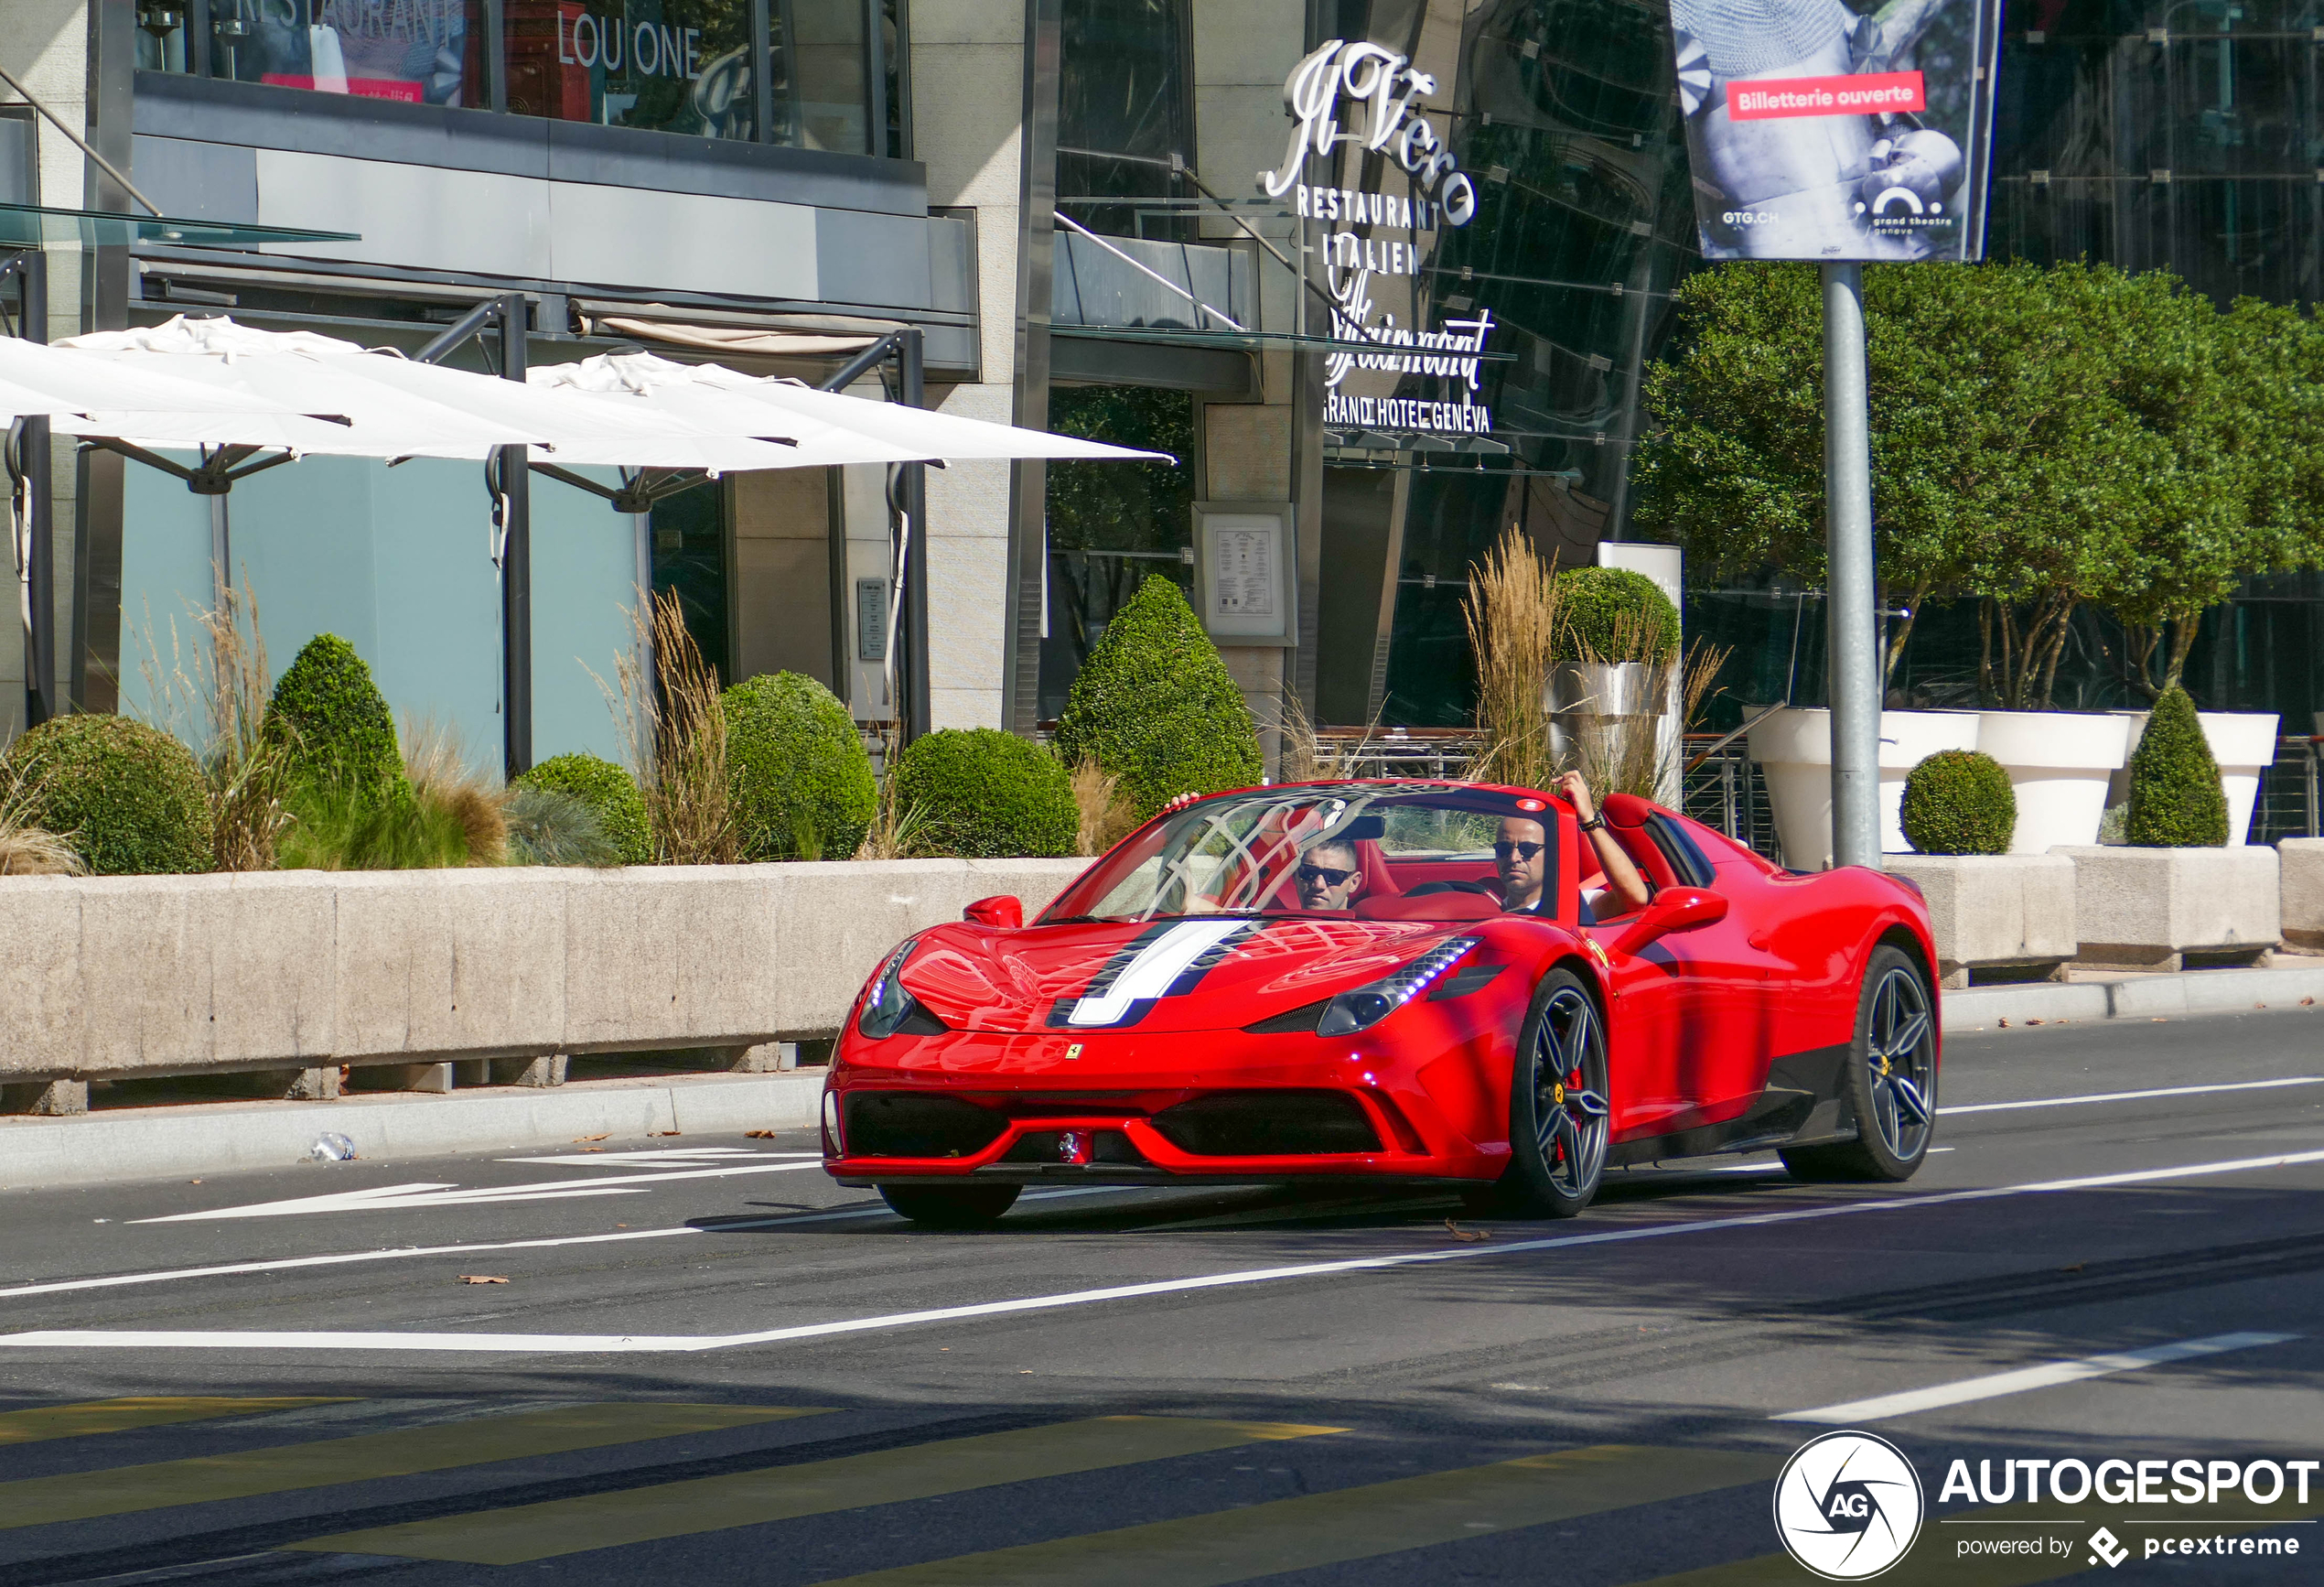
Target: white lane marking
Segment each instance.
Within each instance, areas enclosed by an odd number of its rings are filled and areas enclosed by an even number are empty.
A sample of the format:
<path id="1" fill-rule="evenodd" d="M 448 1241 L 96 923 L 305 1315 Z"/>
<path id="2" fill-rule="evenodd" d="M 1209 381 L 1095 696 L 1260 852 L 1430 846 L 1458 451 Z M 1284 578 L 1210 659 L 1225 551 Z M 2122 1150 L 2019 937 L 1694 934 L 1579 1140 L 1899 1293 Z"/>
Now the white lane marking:
<path id="1" fill-rule="evenodd" d="M 1144 948 L 1126 965 L 1101 997 L 1081 997 L 1067 1020 L 1073 1028 L 1098 1028 L 1114 1025 L 1125 1017 L 1135 1001 L 1160 997 L 1195 960 L 1216 945 L 1252 928 L 1253 923 L 1243 920 L 1187 922 L 1171 928 Z"/>
<path id="2" fill-rule="evenodd" d="M 2277 1333 L 2239 1332 L 2015 1370 L 1921 1389 L 1775 1416 L 1770 1420 L 1854 1425 L 2184 1360 L 2291 1341 L 2301 1335 Z"/>
<path id="3" fill-rule="evenodd" d="M 784 1227 L 793 1225 L 898 1216 L 882 1204 L 834 1211 L 721 1223 L 715 1225 L 674 1225 L 651 1229 L 500 1242 L 388 1248 L 177 1269 L 148 1271 L 29 1284 L 0 1290 L 0 1299 L 24 1297 L 192 1279 L 439 1256 L 465 1257 L 484 1252 L 531 1249 Z M 1023 1203 L 1168 1187 L 1126 1186 L 1090 1186 L 1031 1192 L 1019 1198 Z"/>
<path id="4" fill-rule="evenodd" d="M 2309 1151 L 1921 1195 L 1907 1193 L 1856 1202 L 1501 1244 L 1491 1243 L 1224 1273 L 719 1335 L 494 1334 L 490 1333 L 184 1331 L 33 1331 L 0 1336 L 0 1345 L 75 1348 L 291 1349 L 570 1353 L 695 1352 L 1054 1309 L 1288 1279 L 1307 1279 L 1563 1248 L 1617 1244 L 1727 1229 L 1770 1226 L 1866 1213 L 1905 1210 L 2324 1163 L 2324 1150 Z"/>
<path id="5" fill-rule="evenodd" d="M 625 1187 L 693 1180 L 821 1168 L 820 1157 L 809 1161 L 651 1172 L 620 1176 L 508 1186 L 484 1186 L 462 1191 L 451 1183 L 422 1182 L 378 1187 L 229 1208 L 171 1215 L 133 1221 L 145 1224 L 390 1209 L 433 1208 L 564 1198 L 581 1195 L 643 1193 Z"/>
<path id="6" fill-rule="evenodd" d="M 2301 1076 L 2241 1083 L 2229 1083 L 1974 1105 L 1939 1107 L 1940 1117 L 1964 1114 L 2127 1101 L 2176 1096 L 2237 1092 L 2324 1084 L 2324 1076 Z"/>
<path id="7" fill-rule="evenodd" d="M 754 1151 L 737 1148 L 706 1148 L 681 1150 L 645 1150 L 624 1152 L 589 1152 L 535 1157 L 506 1157 L 494 1161 L 516 1164 L 539 1164 L 602 1167 L 613 1165 L 703 1167 L 737 1159 L 772 1160 L 820 1159 L 820 1152 L 795 1151 L 791 1152 Z"/>

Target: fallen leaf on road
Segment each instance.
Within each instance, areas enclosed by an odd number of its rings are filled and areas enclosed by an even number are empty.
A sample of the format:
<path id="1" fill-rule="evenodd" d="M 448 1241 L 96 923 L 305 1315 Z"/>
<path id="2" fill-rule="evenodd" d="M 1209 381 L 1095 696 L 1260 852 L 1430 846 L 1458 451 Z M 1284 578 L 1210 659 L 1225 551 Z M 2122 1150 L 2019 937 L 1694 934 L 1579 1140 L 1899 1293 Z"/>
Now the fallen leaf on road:
<path id="1" fill-rule="evenodd" d="M 1475 1242 L 1487 1240 L 1491 1237 L 1490 1232 L 1484 1230 L 1463 1230 L 1454 1218 L 1445 1219 L 1446 1227 L 1457 1240 L 1463 1242 Z"/>
<path id="2" fill-rule="evenodd" d="M 745 1132 L 747 1139 L 772 1139 L 777 1138 L 778 1132 L 769 1129 L 752 1129 Z"/>
<path id="3" fill-rule="evenodd" d="M 678 1130 L 653 1132 L 657 1138 L 676 1137 L 683 1133 Z"/>
<path id="4" fill-rule="evenodd" d="M 2086 1264 L 2079 1262 L 2058 1269 L 2065 1273 L 2072 1273 L 2083 1271 Z"/>
<path id="5" fill-rule="evenodd" d="M 589 1146 L 583 1148 L 584 1153 L 601 1152 L 605 1150 L 598 1146 Z"/>
<path id="6" fill-rule="evenodd" d="M 2312 997 L 2303 997 L 2299 1001 L 2299 1007 L 2311 1007 L 2315 1006 L 2316 999 Z"/>
<path id="7" fill-rule="evenodd" d="M 2043 1020 L 2037 1018 L 2029 1018 L 2024 1022 L 2029 1027 L 2041 1025 L 2045 1023 Z"/>
<path id="8" fill-rule="evenodd" d="M 471 1285 L 496 1284 L 506 1284 L 511 1281 L 504 1276 L 480 1275 L 458 1275 L 458 1281 Z"/>
<path id="9" fill-rule="evenodd" d="M 601 1141 L 609 1138 L 609 1131 L 597 1134 L 576 1138 L 573 1138 L 576 1143 Z"/>
<path id="10" fill-rule="evenodd" d="M 2005 1017 L 1997 1019 L 1996 1023 L 1998 1029 L 2006 1029 L 2009 1028 L 2009 1020 Z"/>

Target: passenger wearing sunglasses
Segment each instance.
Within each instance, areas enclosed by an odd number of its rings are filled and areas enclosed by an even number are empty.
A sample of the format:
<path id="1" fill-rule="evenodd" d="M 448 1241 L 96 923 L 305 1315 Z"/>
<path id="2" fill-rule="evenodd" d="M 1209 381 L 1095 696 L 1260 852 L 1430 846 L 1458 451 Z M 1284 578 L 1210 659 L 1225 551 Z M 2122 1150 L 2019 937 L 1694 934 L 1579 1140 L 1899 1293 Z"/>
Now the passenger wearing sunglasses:
<path id="1" fill-rule="evenodd" d="M 1353 846 L 1350 841 L 1328 839 L 1313 845 L 1303 853 L 1294 880 L 1301 908 L 1312 911 L 1340 911 L 1350 909 L 1363 884 L 1360 860 Z"/>

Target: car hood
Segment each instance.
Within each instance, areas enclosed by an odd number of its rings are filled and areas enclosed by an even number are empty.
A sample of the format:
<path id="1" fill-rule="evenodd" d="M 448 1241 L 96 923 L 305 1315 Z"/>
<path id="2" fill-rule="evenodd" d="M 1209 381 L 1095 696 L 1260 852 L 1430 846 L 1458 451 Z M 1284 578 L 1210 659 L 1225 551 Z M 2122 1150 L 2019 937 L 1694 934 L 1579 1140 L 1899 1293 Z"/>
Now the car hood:
<path id="1" fill-rule="evenodd" d="M 905 988 L 951 1030 L 1018 1033 L 1052 1030 L 1183 1031 L 1240 1028 L 1372 981 L 1458 931 L 1458 923 L 1342 919 L 1195 916 L 1145 923 L 1090 923 L 1004 929 L 949 923 L 922 934 L 900 972 Z"/>

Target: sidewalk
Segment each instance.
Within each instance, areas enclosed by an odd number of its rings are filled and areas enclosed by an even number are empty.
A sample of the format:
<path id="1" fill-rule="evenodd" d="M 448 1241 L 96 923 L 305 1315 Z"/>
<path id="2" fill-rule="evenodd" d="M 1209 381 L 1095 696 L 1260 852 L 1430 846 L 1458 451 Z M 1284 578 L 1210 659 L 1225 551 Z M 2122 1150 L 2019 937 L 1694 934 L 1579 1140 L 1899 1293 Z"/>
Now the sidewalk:
<path id="1" fill-rule="evenodd" d="M 63 1118 L 0 1117 L 0 1189 L 57 1186 L 284 1167 L 307 1159 L 317 1137 L 328 1131 L 345 1135 L 360 1159 L 422 1158 L 471 1150 L 536 1150 L 594 1136 L 628 1143 L 666 1135 L 733 1135 L 754 1129 L 807 1130 L 814 1128 L 824 1072 L 821 1067 L 764 1074 L 581 1081 L 553 1088 L 475 1087 L 443 1095 L 389 1094 L 317 1102 L 203 1103 L 106 1110 Z"/>
<path id="2" fill-rule="evenodd" d="M 1941 994 L 1942 1023 L 1945 1034 L 1961 1034 L 2039 1021 L 2093 1021 L 2114 1018 L 2162 1018 L 2302 1006 L 2303 1000 L 2324 1007 L 2324 960 L 2296 957 L 2271 968 L 2200 970 L 1972 988 Z"/>

